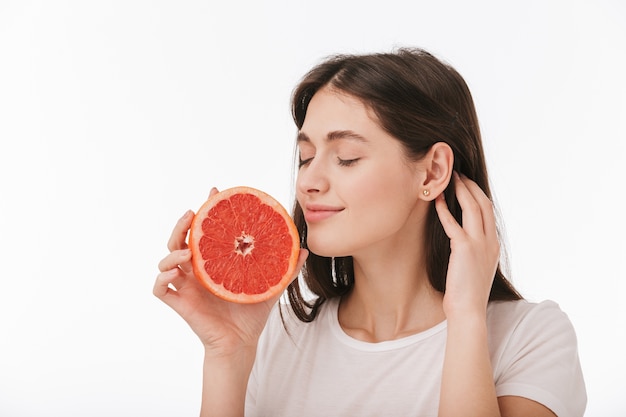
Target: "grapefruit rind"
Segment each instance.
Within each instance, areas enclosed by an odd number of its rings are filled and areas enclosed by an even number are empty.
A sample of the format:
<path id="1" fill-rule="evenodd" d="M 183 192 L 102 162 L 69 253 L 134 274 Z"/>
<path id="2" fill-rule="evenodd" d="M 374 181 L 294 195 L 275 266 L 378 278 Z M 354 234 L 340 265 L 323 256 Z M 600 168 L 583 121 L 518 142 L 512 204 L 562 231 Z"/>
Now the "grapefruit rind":
<path id="1" fill-rule="evenodd" d="M 262 302 L 282 293 L 294 277 L 300 250 L 298 231 L 289 214 L 279 202 L 265 192 L 249 187 L 242 186 L 228 189 L 211 196 L 200 208 L 194 217 L 191 225 L 189 237 L 189 247 L 192 253 L 192 265 L 195 276 L 210 292 L 223 299 L 231 302 L 248 304 Z M 262 269 L 269 264 L 267 257 L 261 259 L 257 259 L 261 273 L 268 273 L 273 274 L 262 292 L 257 293 L 235 292 L 221 284 L 218 275 L 230 273 L 222 270 L 212 275 L 207 272 L 213 265 L 206 266 L 209 261 L 203 257 L 201 246 L 207 244 L 206 239 L 201 243 L 207 229 L 203 230 L 203 223 L 207 221 L 208 215 L 217 205 L 224 201 L 233 201 L 233 196 L 250 195 L 257 197 L 260 201 L 256 209 L 261 210 L 264 205 L 269 207 L 272 213 L 279 215 L 285 227 L 279 238 L 281 241 L 287 239 L 287 244 L 278 258 L 289 259 L 278 270 L 268 271 Z M 237 219 L 230 217 L 227 221 L 214 223 L 210 222 L 204 226 L 211 228 L 232 228 Z M 233 235 L 233 252 L 237 250 L 235 246 L 235 239 L 239 239 L 245 246 L 242 253 L 246 253 L 249 249 L 247 245 L 260 244 L 256 242 L 252 243 L 244 236 L 237 237 Z M 245 276 L 240 279 L 245 281 Z M 243 255 L 240 250 L 239 256 Z M 251 255 L 255 254 L 253 249 Z M 262 247 L 257 250 L 262 251 Z"/>

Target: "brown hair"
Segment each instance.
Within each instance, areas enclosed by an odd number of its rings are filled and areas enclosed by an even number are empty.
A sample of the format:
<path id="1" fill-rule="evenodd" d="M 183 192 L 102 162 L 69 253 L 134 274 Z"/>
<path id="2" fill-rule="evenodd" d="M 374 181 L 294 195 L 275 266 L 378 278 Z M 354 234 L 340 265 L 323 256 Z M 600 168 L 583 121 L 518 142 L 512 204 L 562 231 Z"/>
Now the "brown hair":
<path id="1" fill-rule="evenodd" d="M 436 142 L 446 142 L 454 151 L 454 169 L 476 182 L 487 196 L 491 198 L 477 115 L 469 89 L 458 72 L 426 51 L 418 49 L 400 49 L 396 52 L 365 55 L 335 55 L 308 72 L 295 89 L 292 98 L 292 116 L 299 130 L 303 126 L 309 102 L 315 93 L 323 87 L 328 86 L 358 98 L 374 111 L 382 128 L 402 143 L 408 156 L 419 161 Z M 314 320 L 321 305 L 328 299 L 349 293 L 354 284 L 354 271 L 351 257 L 329 258 L 310 253 L 302 272 L 304 280 L 314 298 L 304 296 L 297 279 L 288 288 L 288 297 L 293 311 L 300 320 L 307 322 Z M 438 291 L 445 292 L 447 270 L 450 254 L 450 242 L 431 203 L 427 218 L 425 256 L 430 283 Z M 498 265 L 490 294 L 490 300 L 516 300 L 522 298 L 506 278 Z M 302 209 L 296 200 L 293 214 L 294 220 L 302 238 L 302 246 L 306 247 L 307 228 Z M 444 192 L 451 212 L 461 225 L 461 210 L 455 195 L 453 181 Z"/>

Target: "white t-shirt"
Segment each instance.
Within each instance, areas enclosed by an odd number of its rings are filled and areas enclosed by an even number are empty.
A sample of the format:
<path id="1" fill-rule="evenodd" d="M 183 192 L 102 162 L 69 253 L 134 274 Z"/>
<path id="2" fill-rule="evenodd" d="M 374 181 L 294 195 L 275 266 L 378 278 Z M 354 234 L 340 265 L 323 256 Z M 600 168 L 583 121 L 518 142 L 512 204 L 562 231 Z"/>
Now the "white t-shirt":
<path id="1" fill-rule="evenodd" d="M 402 416 L 437 417 L 439 394 L 447 333 L 445 321 L 423 332 L 396 340 L 374 343 L 359 341 L 347 335 L 339 325 L 337 314 L 339 301 L 333 298 L 322 307 L 318 317 L 311 323 L 300 322 L 287 306 L 281 306 L 289 334 L 285 331 L 277 307 L 272 313 L 259 342 L 256 360 L 249 380 L 246 404 L 246 417 L 367 416 Z M 523 301 L 490 302 L 487 314 L 491 362 L 498 396 L 512 395 L 529 398 L 548 407 L 559 417 L 583 417 L 586 404 L 586 392 L 578 355 L 575 332 L 566 314 L 552 300 L 536 304 Z"/>

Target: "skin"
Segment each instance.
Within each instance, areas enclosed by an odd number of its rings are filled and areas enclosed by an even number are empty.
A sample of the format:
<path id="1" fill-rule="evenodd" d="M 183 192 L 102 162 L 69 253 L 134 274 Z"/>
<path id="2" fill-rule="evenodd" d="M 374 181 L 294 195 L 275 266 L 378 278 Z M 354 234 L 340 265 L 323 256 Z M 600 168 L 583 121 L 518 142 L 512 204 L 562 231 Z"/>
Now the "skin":
<path id="1" fill-rule="evenodd" d="M 325 256 L 353 256 L 355 272 L 355 289 L 340 302 L 339 322 L 346 333 L 357 339 L 372 342 L 397 339 L 427 329 L 447 319 L 447 341 L 441 387 L 440 416 L 507 416 L 555 416 L 546 406 L 521 397 L 496 397 L 487 341 L 486 311 L 489 293 L 499 257 L 499 245 L 492 203 L 474 182 L 452 172 L 453 152 L 447 144 L 437 142 L 420 161 L 408 161 L 398 141 L 382 130 L 372 112 L 356 98 L 323 88 L 311 100 L 299 138 L 301 163 L 296 186 L 297 198 L 304 211 L 308 227 L 307 244 L 312 251 Z M 243 305 L 224 302 L 201 288 L 191 271 L 190 256 L 185 240 L 193 216 L 189 211 L 178 221 L 168 245 L 169 253 L 160 263 L 153 293 L 180 314 L 197 334 L 205 348 L 202 416 L 242 416 L 247 382 L 254 360 L 258 338 L 277 298 L 261 304 Z M 433 202 L 445 231 L 452 241 L 445 296 L 437 292 L 429 285 L 422 254 L 426 211 Z M 442 194 L 451 180 L 456 182 L 457 197 L 463 211 L 463 228 L 450 214 Z M 298 270 L 302 267 L 308 253 L 305 249 L 300 255 Z"/>
<path id="2" fill-rule="evenodd" d="M 423 199 L 423 189 L 432 188 L 434 179 L 427 172 L 427 161 L 414 162 L 406 158 L 401 144 L 378 126 L 372 113 L 358 100 L 329 90 L 321 90 L 311 99 L 301 134 L 308 139 L 299 143 L 301 160 L 305 162 L 300 168 L 296 185 L 297 197 L 307 219 L 308 207 L 327 206 L 341 209 L 338 213 L 322 221 L 307 223 L 307 243 L 313 252 L 331 256 L 351 255 L 354 261 L 355 275 L 355 288 L 340 304 L 339 321 L 346 332 L 355 338 L 372 342 L 395 339 L 431 327 L 445 319 L 441 303 L 442 296 L 431 289 L 422 258 L 416 255 L 424 252 L 422 239 L 429 202 Z M 361 140 L 347 138 L 330 140 L 331 132 L 357 132 Z M 340 162 L 346 160 L 356 160 L 348 166 Z M 381 277 L 393 277 L 392 281 Z"/>
<path id="3" fill-rule="evenodd" d="M 175 226 L 167 245 L 170 252 L 159 264 L 160 273 L 157 277 L 153 291 L 155 295 L 178 313 L 199 337 L 205 348 L 201 416 L 243 416 L 247 382 L 254 361 L 258 339 L 272 308 L 281 295 L 260 304 L 237 304 L 222 300 L 212 294 L 201 285 L 192 272 L 190 252 L 187 247 L 186 238 L 194 213 L 188 210 Z M 297 271 L 299 271 L 308 255 L 308 251 L 301 250 Z M 214 188 L 210 195 L 219 192 Z"/>

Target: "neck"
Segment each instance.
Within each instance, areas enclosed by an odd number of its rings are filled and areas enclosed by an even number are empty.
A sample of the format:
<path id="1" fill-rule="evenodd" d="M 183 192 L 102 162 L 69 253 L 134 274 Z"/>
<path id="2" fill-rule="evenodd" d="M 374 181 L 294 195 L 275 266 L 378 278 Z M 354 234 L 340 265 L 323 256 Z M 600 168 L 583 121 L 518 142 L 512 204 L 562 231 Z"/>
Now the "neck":
<path id="1" fill-rule="evenodd" d="M 392 257 L 381 255 L 354 258 L 355 284 L 353 290 L 342 299 L 339 310 L 339 322 L 346 333 L 357 339 L 369 342 L 377 342 L 397 339 L 426 330 L 441 322 L 445 319 L 442 306 L 443 295 L 432 288 L 427 276 L 425 262 L 414 253 L 395 253 Z"/>

